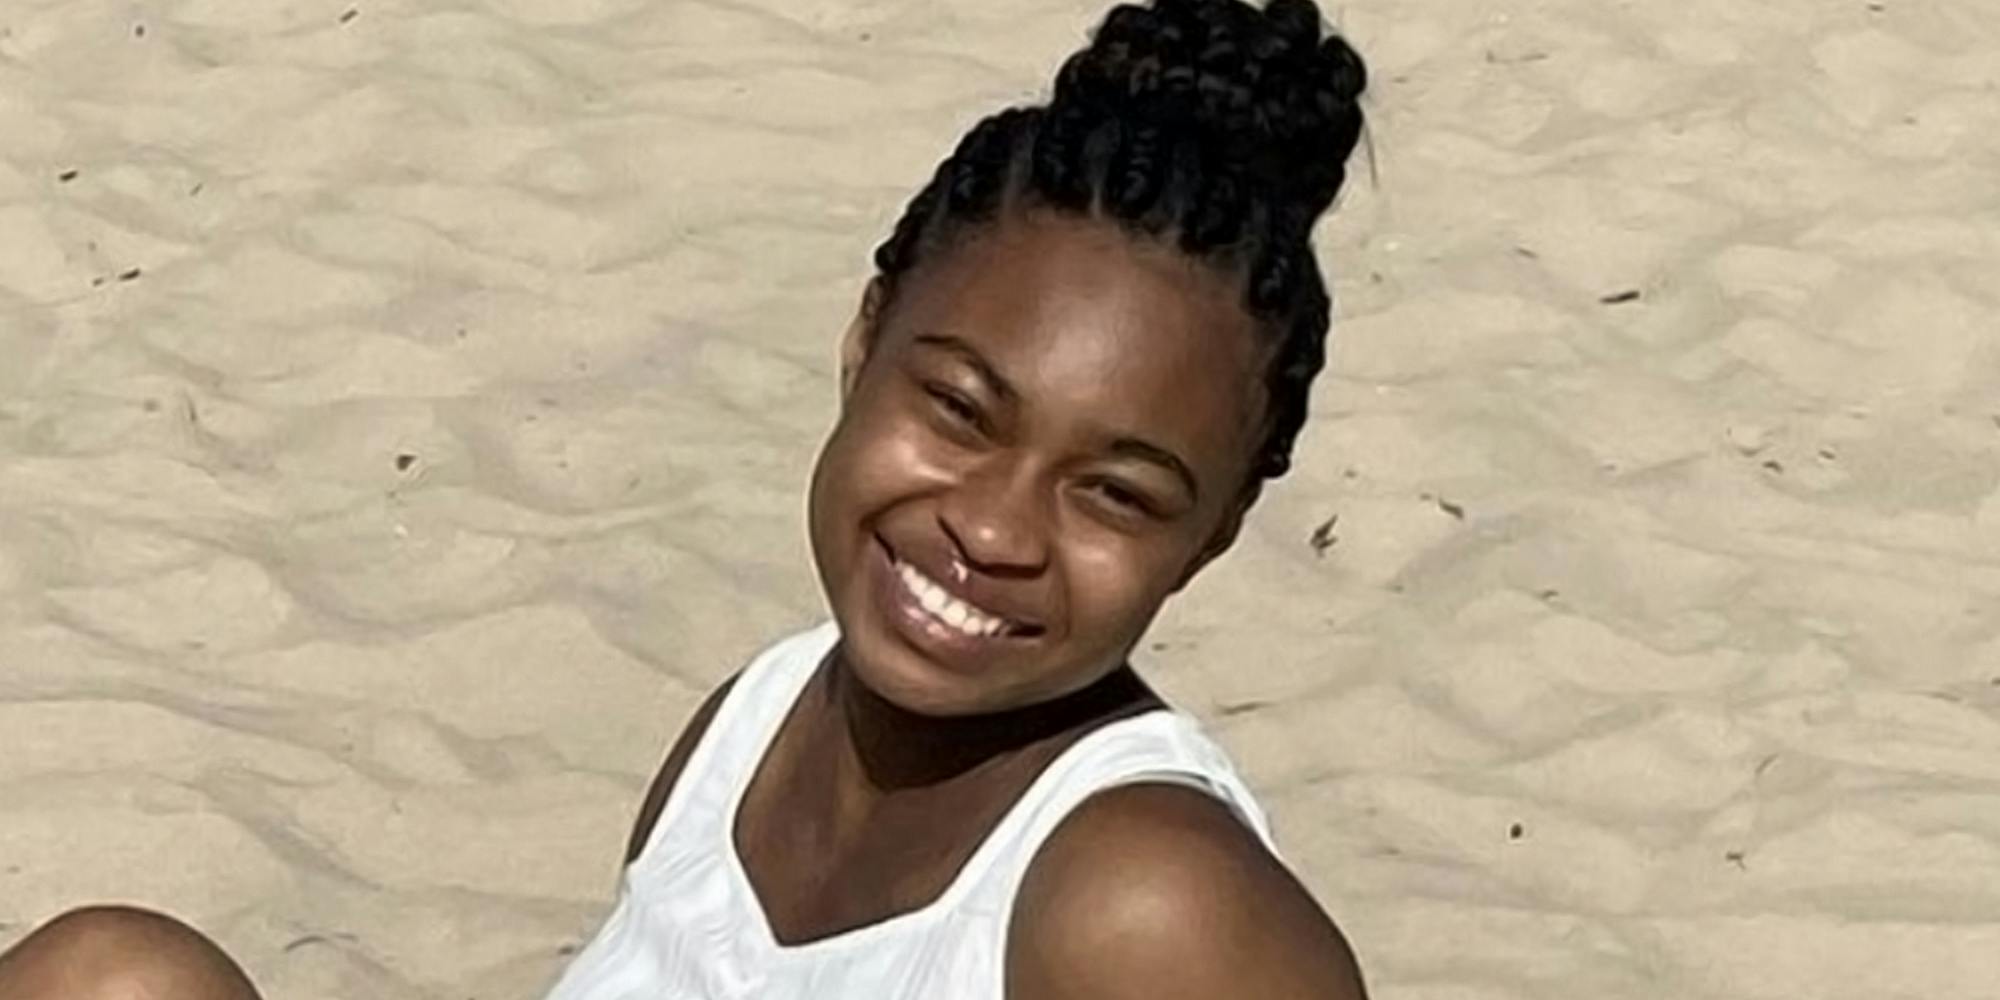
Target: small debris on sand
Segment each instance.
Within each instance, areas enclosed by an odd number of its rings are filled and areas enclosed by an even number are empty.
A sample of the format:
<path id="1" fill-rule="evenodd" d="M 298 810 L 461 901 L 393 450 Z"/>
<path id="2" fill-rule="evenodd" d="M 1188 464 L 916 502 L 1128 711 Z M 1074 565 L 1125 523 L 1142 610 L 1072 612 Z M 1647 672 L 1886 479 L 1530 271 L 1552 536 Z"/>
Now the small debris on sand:
<path id="1" fill-rule="evenodd" d="M 1309 543 L 1316 556 L 1323 558 L 1327 550 L 1334 546 L 1338 541 L 1335 529 L 1339 519 L 1339 515 L 1335 514 L 1319 525 L 1312 533 L 1309 539 Z"/>

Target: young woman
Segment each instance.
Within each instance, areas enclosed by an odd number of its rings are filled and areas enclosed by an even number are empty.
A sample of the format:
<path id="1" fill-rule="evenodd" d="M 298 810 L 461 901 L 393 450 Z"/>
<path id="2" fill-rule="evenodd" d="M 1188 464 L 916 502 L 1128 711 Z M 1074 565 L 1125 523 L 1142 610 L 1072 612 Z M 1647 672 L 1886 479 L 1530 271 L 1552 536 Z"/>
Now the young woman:
<path id="1" fill-rule="evenodd" d="M 840 347 L 842 408 L 811 479 L 808 530 L 832 621 L 772 646 L 705 702 L 671 751 L 641 809 L 616 910 L 555 986 L 550 1000 L 948 999 L 1360 998 L 1360 977 L 1343 938 L 1277 856 L 1261 811 L 1220 750 L 1136 676 L 1127 658 L 1166 599 L 1229 547 L 1264 481 L 1282 474 L 1323 357 L 1329 306 L 1309 232 L 1338 191 L 1360 131 L 1364 65 L 1308 0 L 1158 0 L 1113 10 L 1085 49 L 1065 63 L 1048 105 L 1003 111 L 973 127 L 876 252 L 877 272 Z M 0 962 L 0 1000 L 89 995 L 105 975 L 153 979 L 156 997 L 254 996 L 234 964 L 193 932 L 156 915 L 98 909 L 59 919 Z"/>

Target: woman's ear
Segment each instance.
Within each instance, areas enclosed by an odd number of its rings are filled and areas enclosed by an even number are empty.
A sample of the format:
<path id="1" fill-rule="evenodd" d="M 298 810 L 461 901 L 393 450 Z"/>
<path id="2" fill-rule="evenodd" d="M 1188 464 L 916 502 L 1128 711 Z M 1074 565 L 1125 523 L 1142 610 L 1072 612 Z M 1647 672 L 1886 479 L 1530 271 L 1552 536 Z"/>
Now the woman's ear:
<path id="1" fill-rule="evenodd" d="M 886 299 L 886 289 L 882 277 L 876 276 L 869 281 L 857 311 L 841 341 L 839 358 L 841 398 L 843 402 L 850 396 L 862 369 L 876 344 L 881 316 Z"/>

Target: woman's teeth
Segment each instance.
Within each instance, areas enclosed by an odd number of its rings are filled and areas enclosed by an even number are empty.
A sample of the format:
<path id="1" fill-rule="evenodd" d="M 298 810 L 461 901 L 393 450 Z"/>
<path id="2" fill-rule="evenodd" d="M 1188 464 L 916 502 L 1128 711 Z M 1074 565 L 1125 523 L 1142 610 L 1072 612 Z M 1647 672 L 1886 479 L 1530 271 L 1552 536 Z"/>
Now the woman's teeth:
<path id="1" fill-rule="evenodd" d="M 905 587 L 931 617 L 970 637 L 989 637 L 1001 633 L 1008 626 L 1004 619 L 983 611 L 952 596 L 941 586 L 907 564 L 899 562 L 895 566 L 897 574 Z"/>

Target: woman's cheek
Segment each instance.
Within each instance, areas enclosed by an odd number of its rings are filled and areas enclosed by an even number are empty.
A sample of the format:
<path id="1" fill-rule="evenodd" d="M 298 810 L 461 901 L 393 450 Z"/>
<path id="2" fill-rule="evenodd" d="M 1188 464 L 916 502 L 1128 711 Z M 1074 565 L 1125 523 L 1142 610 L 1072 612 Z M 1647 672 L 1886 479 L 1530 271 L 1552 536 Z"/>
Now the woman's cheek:
<path id="1" fill-rule="evenodd" d="M 1125 540 L 1101 535 L 1094 538 L 1071 538 L 1064 557 L 1069 567 L 1071 599 L 1093 617 L 1123 617 L 1146 605 L 1145 582 L 1149 575 L 1146 558 Z"/>
<path id="2" fill-rule="evenodd" d="M 898 483 L 913 488 L 921 488 L 951 482 L 957 475 L 964 456 L 929 429 L 906 419 L 898 422 L 879 437 L 878 459 L 885 468 L 884 475 L 893 477 Z"/>
<path id="3" fill-rule="evenodd" d="M 907 471 L 916 460 L 915 450 L 906 428 L 899 427 L 878 405 L 853 414 L 839 443 L 840 458 L 850 471 L 851 488 L 860 493 L 867 494 L 886 488 L 907 477 Z"/>

